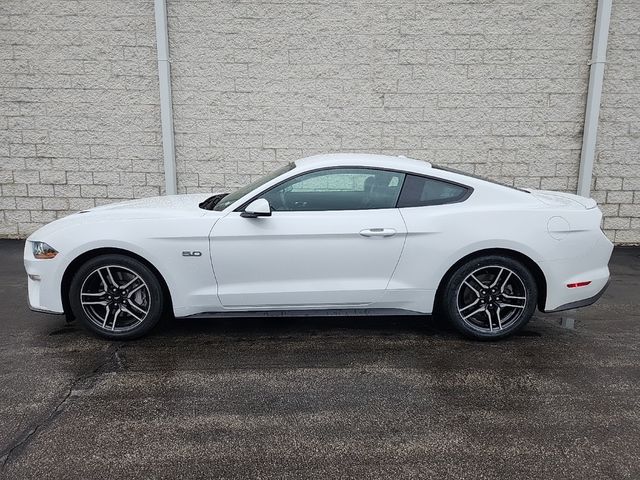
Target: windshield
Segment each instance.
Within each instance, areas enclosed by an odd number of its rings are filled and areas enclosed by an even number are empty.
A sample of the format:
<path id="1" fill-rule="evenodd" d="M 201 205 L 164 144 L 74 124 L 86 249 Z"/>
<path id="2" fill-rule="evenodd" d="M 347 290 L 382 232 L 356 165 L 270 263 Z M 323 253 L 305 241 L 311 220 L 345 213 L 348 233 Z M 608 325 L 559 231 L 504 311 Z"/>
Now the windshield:
<path id="1" fill-rule="evenodd" d="M 295 163 L 290 163 L 280 168 L 237 190 L 227 195 L 218 202 L 213 209 L 215 211 L 221 211 L 247 194 L 283 174 L 295 168 Z"/>

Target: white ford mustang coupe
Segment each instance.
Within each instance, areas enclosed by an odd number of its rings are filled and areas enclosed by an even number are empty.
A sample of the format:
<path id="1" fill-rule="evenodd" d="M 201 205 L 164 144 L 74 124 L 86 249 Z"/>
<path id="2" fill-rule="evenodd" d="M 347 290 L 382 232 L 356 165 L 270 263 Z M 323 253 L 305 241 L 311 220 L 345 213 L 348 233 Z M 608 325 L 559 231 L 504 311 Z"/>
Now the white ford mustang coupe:
<path id="1" fill-rule="evenodd" d="M 419 314 L 441 313 L 462 333 L 477 339 L 497 339 L 514 333 L 529 321 L 536 308 L 548 313 L 595 303 L 608 284 L 612 245 L 600 229 L 602 215 L 594 200 L 566 193 L 516 189 L 405 157 L 355 154 L 317 155 L 291 163 L 232 193 L 176 195 L 129 201 L 90 209 L 52 222 L 28 237 L 23 255 L 28 276 L 29 303 L 33 310 L 74 316 L 90 331 L 109 339 L 131 339 L 148 333 L 166 313 L 177 317 L 200 316 Z"/>

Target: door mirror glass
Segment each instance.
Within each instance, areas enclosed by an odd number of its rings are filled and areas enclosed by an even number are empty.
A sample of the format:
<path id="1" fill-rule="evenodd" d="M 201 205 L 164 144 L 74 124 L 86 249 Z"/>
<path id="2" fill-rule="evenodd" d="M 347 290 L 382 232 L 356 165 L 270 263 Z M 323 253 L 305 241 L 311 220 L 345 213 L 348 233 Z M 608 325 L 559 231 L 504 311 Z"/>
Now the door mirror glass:
<path id="1" fill-rule="evenodd" d="M 249 218 L 254 218 L 264 216 L 271 216 L 271 208 L 269 202 L 263 198 L 259 198 L 250 203 L 241 214 L 242 217 Z"/>

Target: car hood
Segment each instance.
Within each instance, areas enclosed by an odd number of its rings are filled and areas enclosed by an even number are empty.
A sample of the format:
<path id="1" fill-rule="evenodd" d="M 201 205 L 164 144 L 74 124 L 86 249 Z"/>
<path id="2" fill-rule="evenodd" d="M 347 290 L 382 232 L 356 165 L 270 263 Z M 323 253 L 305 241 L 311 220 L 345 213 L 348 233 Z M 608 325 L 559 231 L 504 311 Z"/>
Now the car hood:
<path id="1" fill-rule="evenodd" d="M 596 201 L 590 198 L 568 193 L 553 191 L 541 190 L 527 189 L 534 197 L 547 205 L 558 207 L 562 207 L 591 209 L 596 207 L 597 205 Z"/>
<path id="2" fill-rule="evenodd" d="M 199 203 L 216 194 L 208 193 L 199 193 L 197 194 L 167 195 L 163 196 L 143 198 L 110 204 L 105 205 L 86 210 L 78 213 L 123 213 L 125 210 L 130 219 L 132 215 L 141 215 L 141 218 L 147 218 L 161 214 L 162 216 L 190 212 L 197 212 L 202 215 L 207 212 L 199 208 Z"/>
<path id="3" fill-rule="evenodd" d="M 199 217 L 206 215 L 215 215 L 220 213 L 206 210 L 199 208 L 200 203 L 216 193 L 201 193 L 195 194 L 171 195 L 138 199 L 110 204 L 81 211 L 50 223 L 33 233 L 28 240 L 43 240 L 48 236 L 70 227 L 81 226 L 106 222 L 125 221 L 148 219 L 188 218 Z"/>

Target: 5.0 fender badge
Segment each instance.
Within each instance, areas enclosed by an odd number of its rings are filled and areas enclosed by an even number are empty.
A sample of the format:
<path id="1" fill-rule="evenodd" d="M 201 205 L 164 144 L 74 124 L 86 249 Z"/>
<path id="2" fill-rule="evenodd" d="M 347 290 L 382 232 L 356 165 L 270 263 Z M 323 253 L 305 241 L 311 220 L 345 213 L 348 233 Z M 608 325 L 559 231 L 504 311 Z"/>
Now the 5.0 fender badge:
<path id="1" fill-rule="evenodd" d="M 183 251 L 182 254 L 182 256 L 187 257 L 200 257 L 202 254 L 202 252 L 198 251 Z"/>

